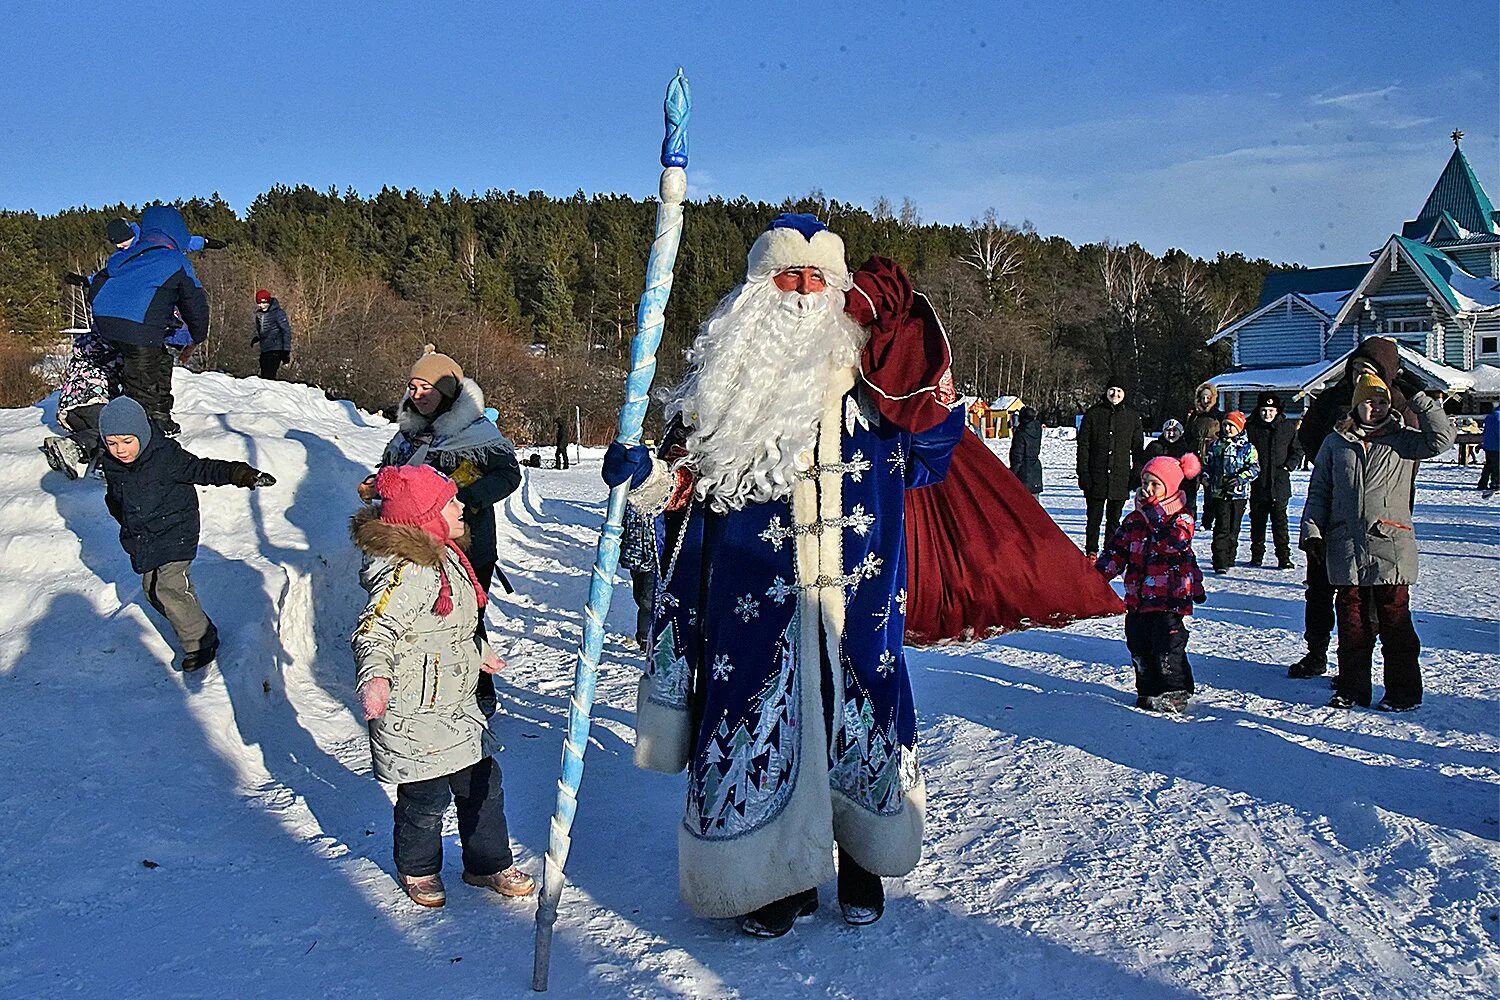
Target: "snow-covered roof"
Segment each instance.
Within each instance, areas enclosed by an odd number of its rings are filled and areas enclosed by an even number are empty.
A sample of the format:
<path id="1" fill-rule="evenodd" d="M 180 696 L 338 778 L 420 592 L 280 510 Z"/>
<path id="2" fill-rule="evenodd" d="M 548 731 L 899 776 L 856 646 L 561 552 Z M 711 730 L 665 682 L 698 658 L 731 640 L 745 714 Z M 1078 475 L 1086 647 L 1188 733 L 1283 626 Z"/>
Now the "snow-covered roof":
<path id="1" fill-rule="evenodd" d="M 1309 365 L 1251 369 L 1226 372 L 1211 378 L 1207 381 L 1221 391 L 1298 391 L 1311 380 L 1316 378 L 1328 366 L 1327 362 L 1321 361 Z"/>
<path id="2" fill-rule="evenodd" d="M 1024 405 L 1020 397 L 1013 395 L 1003 395 L 996 398 L 990 405 L 992 409 L 1007 410 L 1015 410 L 1020 408 Z"/>
<path id="3" fill-rule="evenodd" d="M 1308 293 L 1300 293 L 1301 297 L 1318 310 L 1330 318 L 1336 315 L 1351 293 L 1352 288 L 1340 291 L 1332 291 Z"/>
<path id="4" fill-rule="evenodd" d="M 1332 362 L 1323 361 L 1305 365 L 1232 371 L 1210 378 L 1209 382 L 1221 391 L 1289 391 L 1299 396 L 1318 391 L 1342 377 L 1348 358 L 1353 354 L 1352 350 Z M 1399 343 L 1397 348 L 1404 370 L 1426 387 L 1453 393 L 1475 390 L 1481 384 L 1475 373 L 1461 371 L 1435 362 Z M 1500 368 L 1480 366 L 1491 370 L 1480 378 L 1493 379 L 1496 389 L 1483 391 L 1500 391 Z"/>

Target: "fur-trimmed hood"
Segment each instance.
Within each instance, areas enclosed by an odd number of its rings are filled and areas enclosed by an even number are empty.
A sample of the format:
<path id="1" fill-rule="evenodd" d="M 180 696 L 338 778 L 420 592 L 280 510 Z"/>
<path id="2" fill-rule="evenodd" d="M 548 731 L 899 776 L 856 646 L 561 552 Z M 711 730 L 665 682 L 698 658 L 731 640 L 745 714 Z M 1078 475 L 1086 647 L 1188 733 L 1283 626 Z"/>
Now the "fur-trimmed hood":
<path id="1" fill-rule="evenodd" d="M 1211 399 L 1207 409 L 1202 412 L 1211 412 L 1217 407 L 1219 398 L 1219 392 L 1216 386 L 1210 383 L 1206 382 L 1196 387 L 1194 395 L 1194 406 L 1196 409 L 1197 403 L 1197 394 L 1206 388 L 1211 393 Z"/>
<path id="2" fill-rule="evenodd" d="M 453 438 L 477 420 L 484 419 L 486 403 L 482 389 L 471 379 L 466 377 L 462 379 L 459 395 L 445 411 L 432 418 L 428 418 L 416 410 L 409 396 L 404 397 L 398 409 L 397 422 L 401 431 L 410 437 L 431 432 L 436 439 Z"/>
<path id="3" fill-rule="evenodd" d="M 350 535 L 356 547 L 369 556 L 399 559 L 421 566 L 435 569 L 442 565 L 445 546 L 429 533 L 415 526 L 393 524 L 382 521 L 376 508 L 366 507 L 355 513 L 350 519 Z"/>

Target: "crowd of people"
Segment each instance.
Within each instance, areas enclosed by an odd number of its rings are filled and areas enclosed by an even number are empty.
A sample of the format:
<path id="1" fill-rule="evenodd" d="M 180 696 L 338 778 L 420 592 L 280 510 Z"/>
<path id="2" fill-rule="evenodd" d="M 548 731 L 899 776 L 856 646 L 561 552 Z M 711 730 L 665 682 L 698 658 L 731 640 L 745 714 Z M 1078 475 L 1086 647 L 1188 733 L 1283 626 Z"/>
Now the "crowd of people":
<path id="1" fill-rule="evenodd" d="M 1152 444 L 1144 445 L 1141 419 L 1125 402 L 1125 390 L 1113 379 L 1102 401 L 1085 412 L 1077 435 L 1077 476 L 1087 504 L 1086 552 L 1108 578 L 1124 574 L 1127 644 L 1134 663 L 1139 707 L 1177 713 L 1194 691 L 1184 620 L 1207 597 L 1192 546 L 1200 478 L 1203 497 L 1202 527 L 1212 531 L 1212 571 L 1228 575 L 1238 562 L 1241 530 L 1247 506 L 1250 514 L 1250 566 L 1263 566 L 1269 525 L 1278 570 L 1294 569 L 1287 509 L 1292 496 L 1291 475 L 1309 455 L 1314 465 L 1297 545 L 1306 554 L 1304 656 L 1288 667 L 1289 678 L 1319 677 L 1328 670 L 1328 648 L 1337 626 L 1339 645 L 1331 708 L 1370 707 L 1373 648 L 1378 637 L 1385 666 L 1385 691 L 1378 710 L 1408 712 L 1421 704 L 1420 645 L 1409 607 L 1418 567 L 1413 521 L 1416 466 L 1452 448 L 1457 433 L 1437 393 L 1402 394 L 1399 353 L 1389 338 L 1363 340 L 1349 359 L 1339 380 L 1314 397 L 1300 423 L 1290 420 L 1278 395 L 1261 393 L 1253 414 L 1220 411 L 1214 386 L 1200 385 L 1186 423 L 1169 418 Z M 1119 516 L 1133 488 L 1136 508 L 1123 523 Z M 1108 539 L 1102 556 L 1098 551 L 1101 519 Z"/>
<path id="2" fill-rule="evenodd" d="M 689 777 L 685 813 L 677 827 L 682 898 L 700 916 L 733 918 L 752 937 L 779 937 L 818 906 L 818 885 L 834 879 L 843 920 L 858 927 L 883 916 L 883 878 L 906 875 L 920 859 L 926 803 L 905 647 L 917 642 L 976 641 L 1017 627 L 1053 627 L 1123 612 L 1140 708 L 1179 712 L 1194 691 L 1186 620 L 1207 595 L 1191 543 L 1199 517 L 1213 532 L 1213 571 L 1232 572 L 1247 507 L 1251 518 L 1251 564 L 1263 563 L 1269 526 L 1278 569 L 1291 569 L 1290 474 L 1308 453 L 1315 465 L 1298 543 L 1307 556 L 1307 654 L 1291 675 L 1321 675 L 1336 614 L 1340 638 L 1336 707 L 1371 704 L 1371 652 L 1378 637 L 1387 658 L 1384 708 L 1401 712 L 1421 703 L 1421 682 L 1408 591 L 1418 566 L 1410 516 L 1416 464 L 1449 448 L 1454 430 L 1434 397 L 1401 395 L 1390 342 L 1368 341 L 1297 426 L 1269 393 L 1251 414 L 1220 411 L 1211 385 L 1150 444 L 1117 379 L 1082 417 L 1076 473 L 1086 500 L 1085 560 L 1042 509 L 1041 420 L 1023 408 L 1010 449 L 1014 479 L 965 427 L 939 318 L 900 266 L 879 256 L 852 270 L 839 237 L 811 215 L 781 215 L 751 247 L 746 276 L 703 323 L 682 382 L 663 393 L 667 429 L 658 448 L 611 446 L 602 467 L 607 486 L 629 491 L 622 555 L 638 605 L 634 639 L 647 654 L 637 700 L 637 764 Z M 367 724 L 374 777 L 395 786 L 393 849 L 397 882 L 417 905 L 444 905 L 442 816 L 455 803 L 465 883 L 512 898 L 531 895 L 536 882 L 514 864 L 489 718 L 497 709 L 492 676 L 505 668 L 483 623 L 492 583 L 512 589 L 500 565 L 494 507 L 522 482 L 515 449 L 459 363 L 429 346 L 411 368 L 380 465 L 359 484 L 350 530 L 367 602 L 352 635 L 356 698 Z M 69 434 L 43 443 L 50 463 L 74 478 L 95 467 L 106 481 L 105 501 L 150 604 L 167 620 L 191 672 L 216 660 L 220 638 L 190 579 L 200 528 L 196 486 L 275 487 L 274 476 L 243 463 L 195 456 L 178 444 L 170 391 L 172 362 L 207 337 L 207 301 L 187 254 L 200 248 L 175 209 L 160 206 L 108 231 L 118 249 L 86 284 L 93 306 L 93 329 L 75 338 L 58 414 Z M 291 358 L 291 325 L 277 299 L 259 289 L 252 319 L 265 379 Z M 555 424 L 555 464 L 567 468 L 567 423 Z M 1105 581 L 1124 575 L 1123 605 Z"/>

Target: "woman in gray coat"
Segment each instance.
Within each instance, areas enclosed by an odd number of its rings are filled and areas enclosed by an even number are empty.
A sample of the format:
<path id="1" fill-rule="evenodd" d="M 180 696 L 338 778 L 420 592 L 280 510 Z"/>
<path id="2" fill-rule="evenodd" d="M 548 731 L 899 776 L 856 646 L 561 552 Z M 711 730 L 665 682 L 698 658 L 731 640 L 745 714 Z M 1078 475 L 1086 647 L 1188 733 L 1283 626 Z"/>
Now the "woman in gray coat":
<path id="1" fill-rule="evenodd" d="M 457 485 L 429 466 L 389 466 L 375 477 L 379 508 L 362 510 L 352 519 L 352 537 L 366 558 L 360 577 L 370 597 L 352 639 L 357 666 L 357 689 L 369 729 L 374 776 L 396 785 L 394 852 L 399 882 L 415 903 L 442 907 L 442 820 L 451 796 L 456 801 L 466 883 L 509 896 L 528 896 L 535 888 L 533 879 L 515 867 L 509 842 L 500 769 L 491 755 L 495 747 L 474 696 L 480 672 L 497 673 L 504 665 L 476 627 L 487 597 L 460 544 L 464 539 L 463 504 L 456 499 Z"/>
<path id="2" fill-rule="evenodd" d="M 1355 385 L 1350 415 L 1325 439 L 1317 457 L 1302 521 L 1300 545 L 1311 557 L 1326 563 L 1329 581 L 1336 589 L 1339 676 L 1331 708 L 1369 707 L 1372 698 L 1371 671 L 1375 639 L 1379 636 L 1385 667 L 1386 693 L 1377 708 L 1384 711 L 1410 711 L 1422 702 L 1418 638 L 1410 615 L 1409 588 L 1417 580 L 1418 556 L 1412 517 L 1413 480 L 1418 462 L 1441 454 L 1453 446 L 1456 432 L 1439 403 L 1428 395 L 1417 396 L 1408 405 L 1418 426 L 1408 427 L 1392 409 L 1390 388 L 1378 375 L 1364 374 Z"/>

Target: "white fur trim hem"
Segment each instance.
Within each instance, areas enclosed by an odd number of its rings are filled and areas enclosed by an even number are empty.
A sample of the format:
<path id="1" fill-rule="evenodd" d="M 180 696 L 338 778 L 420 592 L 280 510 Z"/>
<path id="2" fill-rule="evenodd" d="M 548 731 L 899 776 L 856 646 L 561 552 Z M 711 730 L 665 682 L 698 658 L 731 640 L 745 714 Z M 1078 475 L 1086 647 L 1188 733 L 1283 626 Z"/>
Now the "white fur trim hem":
<path id="1" fill-rule="evenodd" d="M 916 786 L 906 791 L 901 809 L 895 814 L 881 815 L 870 812 L 837 791 L 832 792 L 835 837 L 840 847 L 849 853 L 866 870 L 885 877 L 901 877 L 912 871 L 920 860 L 925 818 L 925 781 L 919 779 Z"/>
<path id="2" fill-rule="evenodd" d="M 680 773 L 687 765 L 690 754 L 690 713 L 685 709 L 675 709 L 652 701 L 649 696 L 651 680 L 644 676 L 639 680 L 636 716 L 636 740 L 634 759 L 636 766 L 642 769 L 668 774 Z"/>

